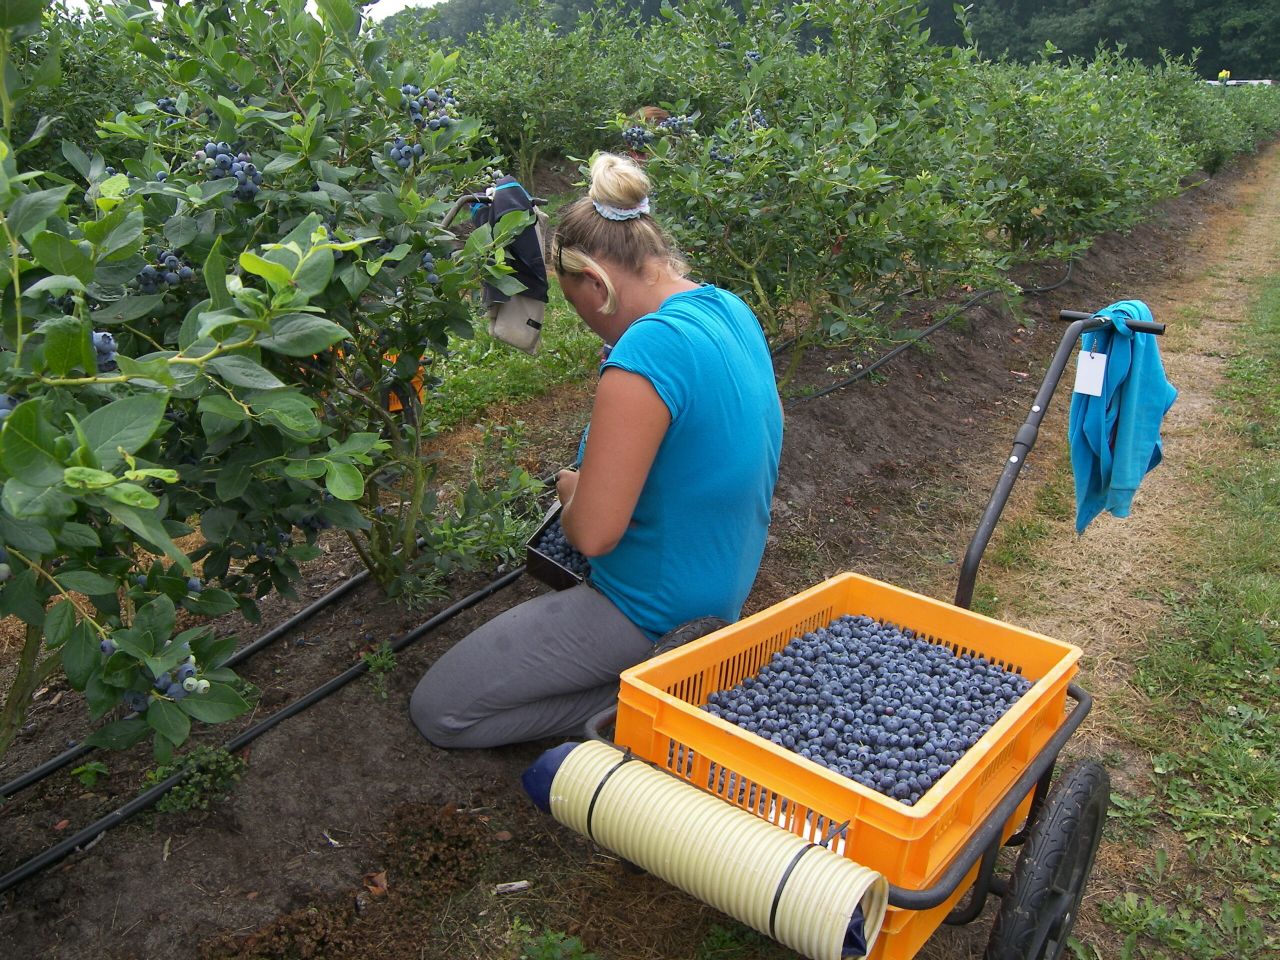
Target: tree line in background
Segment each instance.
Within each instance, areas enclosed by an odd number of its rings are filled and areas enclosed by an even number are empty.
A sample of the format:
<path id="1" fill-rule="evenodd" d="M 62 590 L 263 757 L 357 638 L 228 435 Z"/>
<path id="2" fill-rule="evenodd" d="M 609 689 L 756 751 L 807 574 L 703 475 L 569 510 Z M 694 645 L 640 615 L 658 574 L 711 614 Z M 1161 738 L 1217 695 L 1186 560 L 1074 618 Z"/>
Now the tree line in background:
<path id="1" fill-rule="evenodd" d="M 1150 65 L 1161 62 L 1161 50 L 1186 59 L 1199 50 L 1198 67 L 1205 78 L 1216 77 L 1219 69 L 1230 69 L 1234 78 L 1268 78 L 1280 72 L 1280 0 L 1051 0 L 974 0 L 967 15 L 973 40 L 983 55 L 1029 62 L 1038 58 L 1048 42 L 1070 57 L 1090 57 L 1100 45 L 1113 48 L 1124 45 L 1126 55 Z M 408 8 L 384 20 L 387 29 L 420 32 L 433 39 L 461 42 L 473 33 L 484 31 L 490 20 L 500 21 L 519 16 L 528 0 L 447 0 L 432 7 Z M 920 3 L 934 42 L 951 45 L 966 41 L 951 2 Z M 543 9 L 548 19 L 566 29 L 597 5 L 595 0 L 550 0 Z M 664 0 L 619 0 L 619 5 L 646 21 L 660 15 Z M 732 0 L 724 5 L 740 14 L 743 4 Z"/>

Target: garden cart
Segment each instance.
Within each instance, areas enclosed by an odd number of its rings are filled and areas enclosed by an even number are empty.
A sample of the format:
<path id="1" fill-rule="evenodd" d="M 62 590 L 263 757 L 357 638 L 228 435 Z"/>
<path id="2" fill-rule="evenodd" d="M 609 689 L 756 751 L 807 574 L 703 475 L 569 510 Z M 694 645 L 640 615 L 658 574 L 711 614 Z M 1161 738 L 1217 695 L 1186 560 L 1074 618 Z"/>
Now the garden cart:
<path id="1" fill-rule="evenodd" d="M 1089 314 L 1062 311 L 1070 322 L 964 557 L 954 605 L 848 572 L 636 666 L 622 674 L 618 705 L 588 723 L 588 742 L 550 750 L 524 777 L 531 796 L 560 820 L 622 857 L 815 960 L 866 955 L 877 960 L 913 958 L 941 924 L 966 924 L 980 916 L 990 894 L 1000 898 L 986 953 L 987 960 L 1056 960 L 1064 955 L 1099 845 L 1109 802 L 1109 778 L 1101 764 L 1090 760 L 1073 763 L 1054 783 L 1057 756 L 1090 711 L 1092 698 L 1074 682 L 1081 649 L 969 611 L 978 564 L 1080 335 L 1111 322 Z M 778 744 L 700 709 L 714 692 L 726 690 L 754 675 L 798 635 L 821 628 L 848 613 L 912 628 L 917 638 L 943 646 L 960 658 L 981 658 L 1029 681 L 1028 690 L 911 806 L 889 798 Z M 1009 877 L 996 875 L 1001 848 L 1020 847 Z M 1162 334 L 1162 324 L 1130 322 L 1135 333 Z"/>

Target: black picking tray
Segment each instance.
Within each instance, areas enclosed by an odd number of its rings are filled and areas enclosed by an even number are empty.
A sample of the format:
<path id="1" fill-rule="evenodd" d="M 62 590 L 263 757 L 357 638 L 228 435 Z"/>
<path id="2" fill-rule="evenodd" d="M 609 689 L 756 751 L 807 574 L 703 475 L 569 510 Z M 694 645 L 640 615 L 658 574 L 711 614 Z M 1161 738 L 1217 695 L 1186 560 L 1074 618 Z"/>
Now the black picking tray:
<path id="1" fill-rule="evenodd" d="M 526 543 L 526 572 L 556 590 L 562 590 L 584 583 L 584 578 L 570 570 L 536 548 L 546 532 L 558 519 L 562 506 L 557 500 L 548 511 L 537 529 Z"/>

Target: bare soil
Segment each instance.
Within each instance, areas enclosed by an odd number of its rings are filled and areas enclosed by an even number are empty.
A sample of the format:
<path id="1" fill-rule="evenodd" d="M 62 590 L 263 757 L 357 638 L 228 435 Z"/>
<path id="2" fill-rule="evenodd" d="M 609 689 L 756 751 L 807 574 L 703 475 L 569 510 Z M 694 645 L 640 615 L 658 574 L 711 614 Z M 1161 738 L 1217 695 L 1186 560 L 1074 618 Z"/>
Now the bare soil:
<path id="1" fill-rule="evenodd" d="M 485 751 L 443 752 L 422 740 L 407 718 L 407 699 L 423 670 L 478 623 L 545 588 L 527 577 L 429 633 L 400 654 L 383 700 L 367 680 L 358 681 L 276 727 L 245 749 L 246 773 L 229 798 L 205 812 L 136 815 L 86 848 L 15 886 L 0 901 L 0 957 L 112 960 L 131 958 L 516 958 L 519 930 L 548 928 L 575 935 L 603 958 L 792 957 L 788 951 L 742 934 L 738 953 L 707 953 L 714 928 L 734 925 L 724 916 L 653 878 L 628 873 L 615 858 L 535 811 L 519 787 L 519 774 L 550 742 Z M 1273 148 L 1159 206 L 1150 222 L 1125 234 L 1103 236 L 1056 289 L 1015 302 L 987 301 L 871 377 L 827 396 L 790 403 L 773 531 L 747 612 L 763 608 L 840 571 L 853 570 L 943 599 L 951 599 L 959 560 L 1060 335 L 1058 308 L 1090 310 L 1122 298 L 1144 298 L 1160 319 L 1183 324 L 1182 307 L 1218 294 L 1224 320 L 1234 294 L 1205 273 L 1211 266 L 1243 281 L 1274 268 L 1274 258 L 1243 259 L 1246 207 L 1277 191 L 1279 150 Z M 1179 490 L 1162 486 L 1193 466 L 1174 466 L 1172 456 L 1144 487 L 1132 521 L 1102 520 L 1077 540 L 1067 518 L 1052 528 L 1054 562 L 1025 571 L 993 570 L 988 581 L 1026 626 L 1086 647 L 1086 682 L 1102 698 L 1131 696 L 1123 664 L 1110 652 L 1154 613 L 1140 600 L 1117 608 L 1093 602 L 1119 579 L 1158 569 L 1161 549 L 1177 549 Z M 383 599 L 366 585 L 248 661 L 239 671 L 263 692 L 252 719 L 199 733 L 196 742 L 215 745 L 352 665 L 371 644 L 416 628 L 426 617 Z M 48 778 L 0 807 L 0 874 L 13 869 L 132 798 L 151 762 L 147 751 L 98 756 L 111 770 L 92 790 L 63 773 Z M 1226 330 L 1201 322 L 1167 343 L 1170 372 L 1184 392 L 1165 436 L 1209 457 L 1213 442 L 1198 440 Z M 86 715 L 77 695 L 54 682 L 37 698 L 27 731 L 0 766 L 0 781 L 8 781 L 86 735 Z M 589 382 L 523 409 L 531 467 L 548 469 L 568 461 L 589 408 Z M 256 629 L 230 618 L 218 627 L 251 639 L 356 572 L 351 554 L 335 539 L 292 601 L 272 599 Z M 1064 393 L 1028 467 L 1011 515 L 1030 510 L 1036 486 L 1060 461 Z M 819 390 L 873 359 L 876 352 L 830 349 L 805 356 L 795 383 Z M 940 930 L 921 955 L 929 958 L 978 956 L 991 910 L 970 928 Z M 1094 888 L 1109 893 L 1124 884 L 1139 854 L 1109 843 L 1095 873 Z M 919 330 L 965 296 L 917 305 L 902 327 Z M 1073 753 L 1110 749 L 1106 722 L 1092 721 Z M 452 583 L 452 596 L 462 597 L 497 575 L 488 570 Z M 1061 265 L 1024 279 L 1027 286 L 1055 284 Z M 529 880 L 526 890 L 498 895 L 496 884 Z M 461 432 L 450 449 L 464 455 L 471 440 Z M 1096 930 L 1086 910 L 1083 933 Z"/>

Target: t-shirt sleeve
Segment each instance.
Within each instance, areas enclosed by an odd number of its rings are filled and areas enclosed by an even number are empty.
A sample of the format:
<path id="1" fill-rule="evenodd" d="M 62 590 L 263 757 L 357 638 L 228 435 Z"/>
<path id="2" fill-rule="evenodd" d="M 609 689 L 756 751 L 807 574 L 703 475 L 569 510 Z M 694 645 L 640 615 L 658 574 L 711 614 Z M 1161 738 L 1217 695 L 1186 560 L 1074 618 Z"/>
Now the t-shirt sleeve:
<path id="1" fill-rule="evenodd" d="M 667 407 L 673 423 L 677 420 L 688 405 L 691 362 L 689 345 L 682 336 L 667 324 L 657 319 L 641 318 L 630 327 L 601 366 L 601 371 L 614 367 L 645 377 L 652 385 Z"/>

